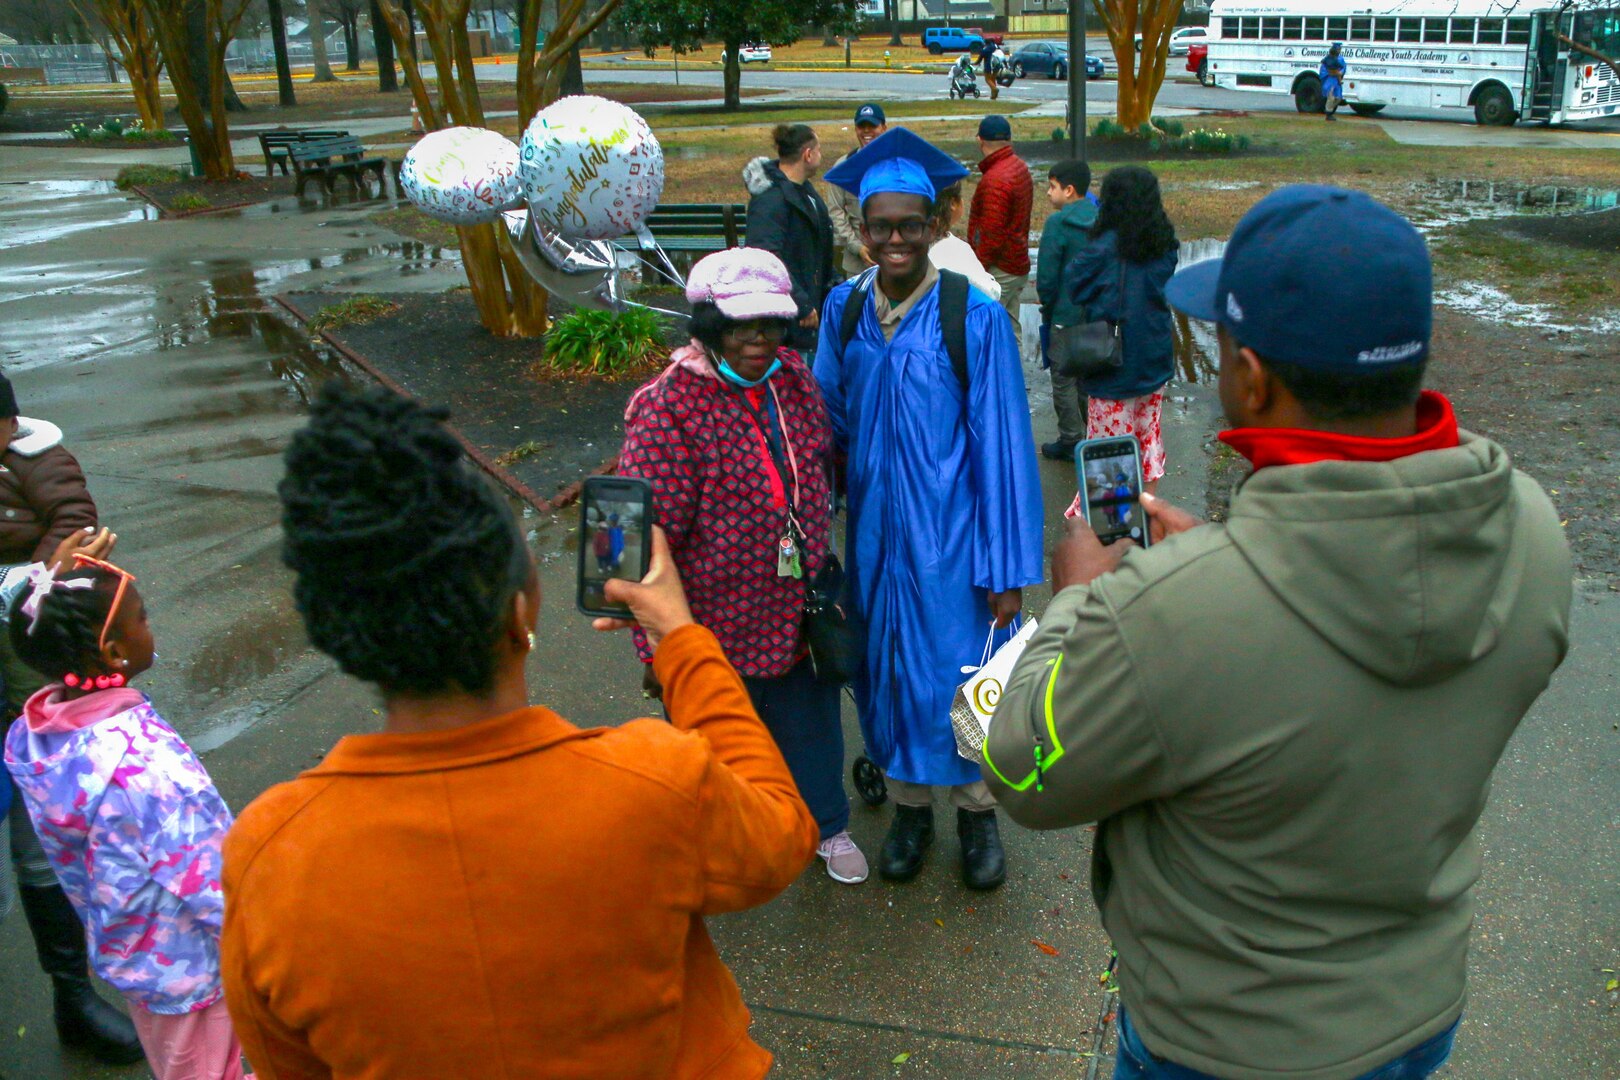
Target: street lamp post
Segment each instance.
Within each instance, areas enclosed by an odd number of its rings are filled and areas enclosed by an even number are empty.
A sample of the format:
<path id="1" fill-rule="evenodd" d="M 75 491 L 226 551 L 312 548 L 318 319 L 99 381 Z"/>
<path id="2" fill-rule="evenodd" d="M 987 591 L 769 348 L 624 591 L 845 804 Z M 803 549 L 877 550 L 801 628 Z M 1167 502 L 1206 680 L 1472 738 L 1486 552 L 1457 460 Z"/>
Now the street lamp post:
<path id="1" fill-rule="evenodd" d="M 1086 19 L 1085 6 L 1091 0 L 1069 0 L 1069 27 L 1068 105 L 1070 117 L 1070 158 L 1086 161 L 1086 92 L 1088 78 L 1086 48 Z"/>

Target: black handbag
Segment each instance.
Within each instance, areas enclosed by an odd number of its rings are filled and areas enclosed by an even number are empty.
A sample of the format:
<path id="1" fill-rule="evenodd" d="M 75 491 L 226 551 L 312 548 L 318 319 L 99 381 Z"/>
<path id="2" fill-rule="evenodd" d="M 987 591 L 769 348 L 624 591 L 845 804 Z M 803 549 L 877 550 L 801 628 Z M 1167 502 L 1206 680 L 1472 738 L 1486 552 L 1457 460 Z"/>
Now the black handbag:
<path id="1" fill-rule="evenodd" d="M 823 564 L 806 586 L 802 631 L 814 676 L 818 682 L 829 685 L 843 685 L 853 679 L 859 659 L 855 628 L 838 603 L 844 584 L 844 572 L 836 556 L 829 550 Z"/>
<path id="2" fill-rule="evenodd" d="M 1052 368 L 1063 376 L 1089 381 L 1116 374 L 1123 366 L 1122 321 L 1097 320 L 1068 326 L 1053 325 L 1050 333 L 1048 355 Z M 1120 259 L 1120 308 L 1124 306 L 1125 266 Z"/>

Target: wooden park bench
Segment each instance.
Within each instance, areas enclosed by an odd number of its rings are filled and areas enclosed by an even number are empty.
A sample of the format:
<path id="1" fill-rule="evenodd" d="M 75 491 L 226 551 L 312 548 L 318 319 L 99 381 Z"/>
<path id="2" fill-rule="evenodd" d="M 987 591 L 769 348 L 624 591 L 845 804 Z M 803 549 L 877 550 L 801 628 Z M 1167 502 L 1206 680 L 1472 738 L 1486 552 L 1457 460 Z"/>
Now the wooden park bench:
<path id="1" fill-rule="evenodd" d="M 743 204 L 660 204 L 648 216 L 646 224 L 662 248 L 683 272 L 702 255 L 745 244 L 746 208 Z M 622 250 L 642 254 L 638 236 L 627 234 L 614 242 Z"/>
<path id="2" fill-rule="evenodd" d="M 306 185 L 311 178 L 319 179 L 328 194 L 332 192 L 335 180 L 339 175 L 347 178 L 359 194 L 366 173 L 374 174 L 377 182 L 377 194 L 380 198 L 386 191 L 387 160 L 381 157 L 367 157 L 360 140 L 352 135 L 317 141 L 300 141 L 288 145 L 288 153 L 296 178 L 296 195 L 302 197 Z"/>
<path id="3" fill-rule="evenodd" d="M 349 132 L 335 129 L 300 129 L 280 128 L 260 132 L 258 138 L 264 158 L 266 177 L 274 176 L 274 168 L 279 167 L 283 175 L 289 175 L 289 147 L 293 144 L 306 141 L 319 141 L 348 137 Z"/>

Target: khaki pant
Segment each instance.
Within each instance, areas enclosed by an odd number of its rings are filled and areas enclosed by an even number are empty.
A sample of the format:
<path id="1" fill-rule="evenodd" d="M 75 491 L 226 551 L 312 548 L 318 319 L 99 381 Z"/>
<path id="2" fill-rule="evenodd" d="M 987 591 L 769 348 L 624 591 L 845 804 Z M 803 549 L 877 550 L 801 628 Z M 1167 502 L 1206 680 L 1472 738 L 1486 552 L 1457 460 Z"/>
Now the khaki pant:
<path id="1" fill-rule="evenodd" d="M 1018 275 L 1011 274 L 996 267 L 988 267 L 988 272 L 1002 287 L 1000 302 L 1012 319 L 1016 333 L 1021 334 L 1021 324 L 1020 311 L 1023 295 L 1028 282 L 1028 274 Z"/>
<path id="2" fill-rule="evenodd" d="M 842 258 L 842 268 L 846 276 L 852 278 L 865 271 L 869 265 L 861 256 L 859 249 L 845 248 Z"/>
<path id="3" fill-rule="evenodd" d="M 997 804 L 983 780 L 948 788 L 950 802 L 955 808 L 976 811 L 994 810 Z M 932 806 L 934 787 L 900 780 L 889 777 L 887 783 L 890 795 L 897 805 L 915 807 Z"/>

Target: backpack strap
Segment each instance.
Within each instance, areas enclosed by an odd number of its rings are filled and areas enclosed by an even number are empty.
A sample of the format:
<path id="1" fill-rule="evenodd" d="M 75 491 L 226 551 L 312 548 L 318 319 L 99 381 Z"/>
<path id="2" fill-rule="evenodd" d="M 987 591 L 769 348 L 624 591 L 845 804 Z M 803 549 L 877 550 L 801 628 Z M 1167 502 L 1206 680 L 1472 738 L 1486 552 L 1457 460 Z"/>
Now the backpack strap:
<path id="1" fill-rule="evenodd" d="M 969 388 L 967 357 L 967 334 L 966 321 L 970 283 L 964 275 L 948 270 L 940 270 L 939 306 L 942 329 L 946 347 L 954 372 L 965 394 Z"/>
<path id="2" fill-rule="evenodd" d="M 967 339 L 966 320 L 970 283 L 965 276 L 949 270 L 939 270 L 939 308 L 943 335 L 953 371 L 965 394 L 969 387 L 967 356 Z M 840 330 L 841 349 L 846 349 L 856 333 L 876 272 L 869 271 L 862 274 L 852 287 L 842 312 Z"/>

